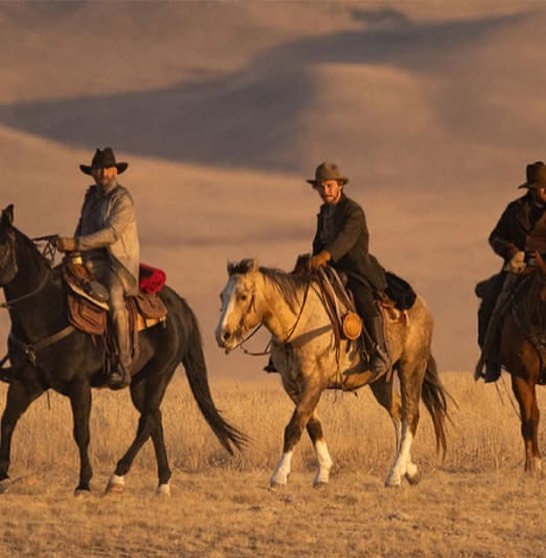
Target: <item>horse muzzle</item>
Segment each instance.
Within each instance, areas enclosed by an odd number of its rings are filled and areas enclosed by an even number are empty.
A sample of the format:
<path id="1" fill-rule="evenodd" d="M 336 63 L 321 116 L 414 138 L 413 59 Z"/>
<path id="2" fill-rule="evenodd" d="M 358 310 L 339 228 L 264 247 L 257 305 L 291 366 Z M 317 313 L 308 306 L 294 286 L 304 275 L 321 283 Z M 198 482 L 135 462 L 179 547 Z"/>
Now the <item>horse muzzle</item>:
<path id="1" fill-rule="evenodd" d="M 216 341 L 219 347 L 225 349 L 226 353 L 228 353 L 237 347 L 238 343 L 238 339 L 235 333 L 226 328 L 217 328 L 215 338 L 216 336 Z"/>

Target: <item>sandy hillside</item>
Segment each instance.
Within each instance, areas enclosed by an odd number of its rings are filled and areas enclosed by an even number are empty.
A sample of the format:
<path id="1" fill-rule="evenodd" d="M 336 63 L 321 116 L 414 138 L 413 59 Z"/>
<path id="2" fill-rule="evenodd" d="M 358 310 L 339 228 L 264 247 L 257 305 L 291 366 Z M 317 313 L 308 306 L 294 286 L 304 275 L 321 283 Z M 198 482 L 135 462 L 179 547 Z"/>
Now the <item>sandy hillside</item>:
<path id="1" fill-rule="evenodd" d="M 309 250 L 319 198 L 303 183 L 322 159 L 336 159 L 351 179 L 347 192 L 365 206 L 372 235 L 372 250 L 386 266 L 410 280 L 430 304 L 436 318 L 435 351 L 442 369 L 469 370 L 476 359 L 474 282 L 497 270 L 500 262 L 492 255 L 485 239 L 507 202 L 515 197 L 527 162 L 546 158 L 545 136 L 539 124 L 545 115 L 543 62 L 546 56 L 537 43 L 546 22 L 546 9 L 536 2 L 451 2 L 380 2 L 263 3 L 128 2 L 114 9 L 104 2 L 0 3 L 0 54 L 3 68 L 0 92 L 0 159 L 3 169 L 2 206 L 15 202 L 17 226 L 30 235 L 72 232 L 87 182 L 76 165 L 89 161 L 96 146 L 113 145 L 120 159 L 131 163 L 123 181 L 135 194 L 145 261 L 166 268 L 170 282 L 194 307 L 201 323 L 212 375 L 241 378 L 255 377 L 263 361 L 235 355 L 226 358 L 215 346 L 213 335 L 227 260 L 256 255 L 266 265 L 290 268 L 296 254 Z M 0 342 L 4 344 L 9 325 L 3 315 Z"/>

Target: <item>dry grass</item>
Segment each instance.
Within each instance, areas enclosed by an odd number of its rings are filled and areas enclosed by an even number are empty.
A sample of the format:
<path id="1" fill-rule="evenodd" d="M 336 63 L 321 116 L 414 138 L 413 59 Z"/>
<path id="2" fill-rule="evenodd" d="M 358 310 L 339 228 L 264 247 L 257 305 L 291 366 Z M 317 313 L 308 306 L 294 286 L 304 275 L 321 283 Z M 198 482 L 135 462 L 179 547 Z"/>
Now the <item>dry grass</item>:
<path id="1" fill-rule="evenodd" d="M 453 424 L 449 429 L 449 454 L 442 464 L 436 458 L 431 424 L 424 410 L 414 455 L 424 474 L 421 485 L 388 491 L 382 483 L 393 455 L 393 433 L 388 417 L 365 389 L 357 396 L 346 394 L 326 394 L 321 403 L 321 412 L 335 465 L 330 486 L 325 490 L 311 489 L 314 461 L 309 440 L 303 439 L 296 453 L 288 488 L 270 493 L 267 481 L 280 454 L 283 428 L 292 410 L 288 399 L 270 377 L 261 384 L 220 383 L 212 385 L 216 402 L 227 418 L 253 438 L 243 455 L 229 459 L 209 432 L 184 381 L 178 379 L 170 389 L 163 408 L 166 436 L 173 472 L 173 497 L 161 500 L 153 495 L 157 477 L 151 444 L 146 445 L 128 477 L 128 491 L 122 496 L 102 497 L 102 489 L 115 464 L 129 442 L 136 426 L 136 415 L 128 401 L 128 393 L 96 392 L 92 417 L 92 457 L 95 469 L 94 495 L 76 499 L 71 493 L 77 482 L 78 460 L 72 437 L 69 402 L 55 394 L 38 400 L 22 419 L 15 434 L 11 474 L 15 483 L 0 499 L 3 521 L 0 555 L 81 556 L 453 556 L 542 556 L 546 541 L 542 519 L 546 488 L 544 478 L 528 479 L 522 473 L 522 450 L 518 421 L 506 392 L 500 398 L 494 386 L 475 385 L 468 374 L 444 374 L 444 382 L 460 406 L 452 411 Z M 546 448 L 544 435 L 539 442 Z"/>

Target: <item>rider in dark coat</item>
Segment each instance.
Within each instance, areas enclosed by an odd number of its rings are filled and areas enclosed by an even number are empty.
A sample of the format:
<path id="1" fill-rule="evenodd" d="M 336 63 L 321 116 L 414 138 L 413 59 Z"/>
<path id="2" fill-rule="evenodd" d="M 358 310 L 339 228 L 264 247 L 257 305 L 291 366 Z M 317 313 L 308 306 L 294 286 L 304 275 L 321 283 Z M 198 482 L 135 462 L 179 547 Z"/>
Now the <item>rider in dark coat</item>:
<path id="1" fill-rule="evenodd" d="M 361 316 L 371 339 L 370 351 L 372 372 L 376 375 L 383 373 L 391 367 L 385 341 L 382 318 L 376 302 L 376 294 L 388 288 L 384 270 L 374 256 L 369 253 L 369 234 L 363 209 L 359 204 L 345 195 L 342 188 L 350 181 L 341 174 L 336 164 L 324 162 L 317 167 L 314 179 L 307 180 L 319 194 L 323 201 L 318 216 L 317 228 L 313 243 L 313 254 L 308 263 L 309 268 L 313 270 L 327 264 L 346 273 L 348 277 L 348 288 L 352 291 L 357 311 Z"/>
<path id="2" fill-rule="evenodd" d="M 526 267 L 528 256 L 535 249 L 529 247 L 529 239 L 537 236 L 543 236 L 546 231 L 546 167 L 542 161 L 526 165 L 526 182 L 518 187 L 527 189 L 525 195 L 511 202 L 502 214 L 497 224 L 489 236 L 489 242 L 494 252 L 505 260 L 502 271 L 490 280 L 488 288 L 484 294 L 479 313 L 479 343 L 482 348 L 482 357 L 476 369 L 476 377 L 482 377 L 488 382 L 498 380 L 501 365 L 498 353 L 501 320 L 509 302 L 522 270 Z M 485 364 L 486 370 L 481 370 Z"/>

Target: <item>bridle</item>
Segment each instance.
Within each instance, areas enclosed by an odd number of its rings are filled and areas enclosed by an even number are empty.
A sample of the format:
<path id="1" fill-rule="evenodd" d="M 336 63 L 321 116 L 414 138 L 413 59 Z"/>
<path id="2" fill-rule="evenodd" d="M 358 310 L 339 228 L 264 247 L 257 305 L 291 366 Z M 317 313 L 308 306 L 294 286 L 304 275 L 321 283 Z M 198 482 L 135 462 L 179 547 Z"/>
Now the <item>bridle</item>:
<path id="1" fill-rule="evenodd" d="M 11 331 L 9 337 L 13 344 L 21 350 L 26 356 L 31 365 L 35 367 L 37 364 L 37 353 L 42 350 L 59 341 L 70 334 L 74 331 L 74 326 L 70 324 L 69 325 L 52 335 L 38 342 L 30 344 L 18 339 Z M 11 309 L 15 304 L 33 297 L 43 289 L 47 282 L 51 273 L 51 269 L 47 269 L 37 287 L 30 292 L 10 300 L 5 303 L 0 304 L 0 308 Z M 42 249 L 41 253 L 51 265 L 56 253 L 55 240 L 58 235 L 47 235 L 49 236 L 33 238 L 33 242 L 46 241 L 46 246 Z M 8 357 L 9 353 L 0 361 L 0 368 L 2 368 Z M 13 246 L 11 252 L 14 253 Z"/>
<path id="2" fill-rule="evenodd" d="M 246 354 L 252 356 L 262 356 L 271 354 L 271 338 L 268 342 L 264 351 L 258 352 L 254 352 L 247 350 L 244 346 L 262 327 L 264 323 L 260 323 L 245 337 L 240 340 L 232 350 L 239 348 Z M 283 340 L 282 345 L 288 343 L 294 333 L 301 318 L 307 300 L 310 287 L 310 282 L 308 282 L 305 291 L 302 303 L 298 314 L 294 323 L 291 327 L 286 338 Z M 244 327 L 245 319 L 252 309 L 255 309 L 255 291 L 253 291 L 247 311 L 241 316 L 239 323 L 235 331 L 238 336 Z"/>

